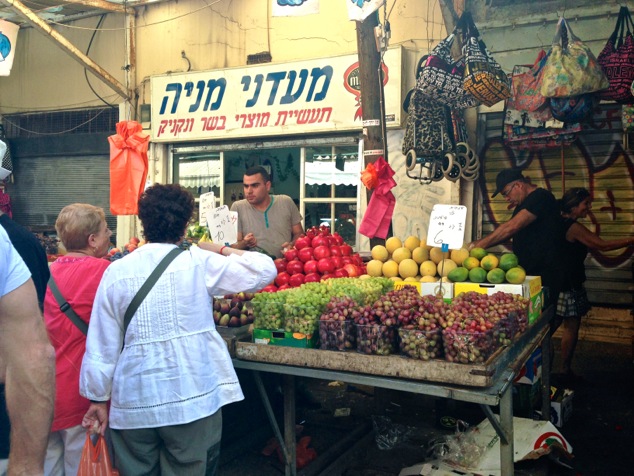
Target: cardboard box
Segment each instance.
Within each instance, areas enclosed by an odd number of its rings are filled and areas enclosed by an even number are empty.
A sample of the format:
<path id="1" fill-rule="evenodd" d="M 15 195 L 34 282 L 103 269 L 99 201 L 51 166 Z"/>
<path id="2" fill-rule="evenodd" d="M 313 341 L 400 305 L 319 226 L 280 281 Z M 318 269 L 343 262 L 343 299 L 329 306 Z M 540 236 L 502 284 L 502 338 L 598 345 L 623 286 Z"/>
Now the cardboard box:
<path id="1" fill-rule="evenodd" d="M 541 379 L 542 371 L 542 350 L 539 346 L 531 355 L 523 366 L 514 380 L 514 383 L 528 384 L 530 385 Z"/>
<path id="2" fill-rule="evenodd" d="M 259 344 L 305 348 L 316 348 L 318 343 L 318 332 L 310 335 L 299 333 L 286 332 L 282 330 L 254 329 L 253 334 L 253 342 Z"/>
<path id="3" fill-rule="evenodd" d="M 565 422 L 568 421 L 571 416 L 573 408 L 572 405 L 572 400 L 574 395 L 574 391 L 569 389 L 562 389 L 551 386 L 551 422 L 556 426 L 560 428 L 564 426 Z"/>
<path id="4" fill-rule="evenodd" d="M 506 283 L 500 284 L 481 283 L 463 282 L 454 284 L 454 295 L 456 296 L 461 293 L 473 291 L 485 294 L 491 295 L 499 291 L 508 293 L 517 294 L 530 299 L 528 313 L 528 323 L 530 324 L 537 320 L 541 314 L 543 305 L 543 296 L 541 276 L 527 276 L 523 284 L 510 284 Z"/>
<path id="5" fill-rule="evenodd" d="M 517 417 L 532 418 L 536 409 L 540 407 L 541 398 L 541 379 L 539 379 L 534 382 L 529 384 L 523 383 L 514 383 L 512 387 L 513 405 L 513 415 Z"/>
<path id="6" fill-rule="evenodd" d="M 421 295 L 436 295 L 441 294 L 446 303 L 450 303 L 454 295 L 454 283 L 444 282 L 443 283 L 437 282 L 430 283 L 412 282 L 407 282 L 403 281 L 394 283 L 394 289 L 400 289 L 405 286 L 411 286 L 416 288 Z"/>

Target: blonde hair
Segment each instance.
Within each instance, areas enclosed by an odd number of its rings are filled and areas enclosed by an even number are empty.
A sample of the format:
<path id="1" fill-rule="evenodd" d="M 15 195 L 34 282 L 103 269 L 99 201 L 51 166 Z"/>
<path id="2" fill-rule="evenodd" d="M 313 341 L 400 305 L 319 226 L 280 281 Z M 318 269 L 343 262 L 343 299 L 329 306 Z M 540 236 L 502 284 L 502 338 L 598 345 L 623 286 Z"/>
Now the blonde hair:
<path id="1" fill-rule="evenodd" d="M 80 250 L 88 247 L 88 239 L 91 234 L 96 234 L 100 232 L 102 223 L 105 222 L 105 215 L 103 209 L 89 204 L 78 203 L 74 203 L 63 208 L 59 214 L 55 224 L 55 227 L 59 238 L 67 251 Z"/>

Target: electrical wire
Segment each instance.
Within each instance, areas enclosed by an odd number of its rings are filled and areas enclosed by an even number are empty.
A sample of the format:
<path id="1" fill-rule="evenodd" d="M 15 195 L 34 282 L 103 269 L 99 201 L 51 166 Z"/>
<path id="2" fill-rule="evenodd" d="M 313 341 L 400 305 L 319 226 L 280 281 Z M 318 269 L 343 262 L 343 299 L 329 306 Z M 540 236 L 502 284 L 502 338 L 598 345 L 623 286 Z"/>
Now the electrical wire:
<path id="1" fill-rule="evenodd" d="M 15 123 L 9 119 L 8 120 L 6 115 L 2 116 L 2 121 L 10 124 L 17 129 L 35 135 L 52 136 L 65 134 L 73 131 L 93 121 L 107 110 L 102 108 L 95 116 L 76 126 L 72 128 L 62 131 L 48 133 L 44 133 L 23 128 L 19 126 Z"/>
<path id="2" fill-rule="evenodd" d="M 112 108 L 116 108 L 117 106 L 113 104 L 108 103 L 103 97 L 99 95 L 93 87 L 89 79 L 88 73 L 88 69 L 84 67 L 84 75 L 88 86 L 94 95 L 107 106 Z M 97 25 L 93 32 L 86 50 L 86 55 L 88 58 L 92 44 L 101 24 L 105 21 L 106 14 L 101 15 Z"/>
<path id="3" fill-rule="evenodd" d="M 157 25 L 163 24 L 172 21 L 194 14 L 207 8 L 209 8 L 224 0 L 216 0 L 211 3 L 204 2 L 207 4 L 202 7 L 180 15 L 174 17 L 148 24 L 137 26 L 136 29 L 144 28 Z M 47 21 L 48 24 L 52 24 L 57 25 L 61 27 L 72 29 L 85 30 L 92 30 L 92 28 L 73 25 L 52 21 Z M 129 28 L 125 27 L 123 28 L 107 28 L 101 30 L 103 31 L 117 31 L 128 30 Z"/>

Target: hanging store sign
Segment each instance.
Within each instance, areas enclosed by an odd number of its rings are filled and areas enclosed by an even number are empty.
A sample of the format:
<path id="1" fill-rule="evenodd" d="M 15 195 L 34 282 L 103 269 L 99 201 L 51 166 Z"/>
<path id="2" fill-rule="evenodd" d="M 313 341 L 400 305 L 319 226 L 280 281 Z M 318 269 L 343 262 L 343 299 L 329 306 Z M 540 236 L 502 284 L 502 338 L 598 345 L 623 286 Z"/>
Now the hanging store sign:
<path id="1" fill-rule="evenodd" d="M 0 20 L 0 76 L 9 76 L 12 66 L 15 53 L 16 43 L 19 29 L 19 25 L 4 20 Z"/>
<path id="2" fill-rule="evenodd" d="M 151 137 L 154 142 L 171 142 L 222 139 L 357 130 L 362 128 L 358 59 L 355 54 L 328 58 L 281 64 L 255 65 L 243 68 L 184 73 L 151 77 L 151 104 L 152 110 Z M 401 89 L 402 49 L 397 47 L 388 50 L 384 56 L 383 79 L 387 127 L 401 127 Z"/>

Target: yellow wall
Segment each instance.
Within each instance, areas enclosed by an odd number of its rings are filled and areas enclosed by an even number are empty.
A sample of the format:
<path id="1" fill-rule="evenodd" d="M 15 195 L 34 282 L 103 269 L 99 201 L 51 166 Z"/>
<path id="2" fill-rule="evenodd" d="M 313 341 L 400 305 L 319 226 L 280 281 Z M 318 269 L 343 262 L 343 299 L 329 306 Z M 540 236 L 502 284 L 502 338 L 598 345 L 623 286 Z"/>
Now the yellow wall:
<path id="1" fill-rule="evenodd" d="M 353 53 L 357 51 L 355 22 L 349 21 L 344 1 L 320 0 L 320 14 L 301 17 L 271 17 L 269 9 L 270 0 L 242 0 L 211 2 L 206 6 L 204 2 L 184 0 L 152 4 L 136 10 L 136 84 L 140 103 L 149 103 L 149 76 L 186 71 L 189 63 L 181 57 L 183 50 L 191 64 L 191 71 L 219 69 L 246 65 L 247 56 L 269 50 L 275 63 Z M 0 114 L 88 107 L 104 104 L 90 90 L 85 80 L 83 67 L 41 33 L 33 28 L 22 28 L 19 34 L 12 76 L 0 78 Z M 439 3 L 416 0 L 399 0 L 391 11 L 390 20 L 392 35 L 390 45 L 402 44 L 408 53 L 405 76 L 413 83 L 413 69 L 418 58 L 445 35 Z M 126 42 L 124 15 L 109 14 L 94 38 L 89 57 L 123 84 Z M 100 17 L 93 17 L 53 27 L 84 53 Z M 109 102 L 122 102 L 109 87 L 89 74 L 93 86 L 97 93 Z M 379 17 L 385 19 L 382 8 Z"/>

